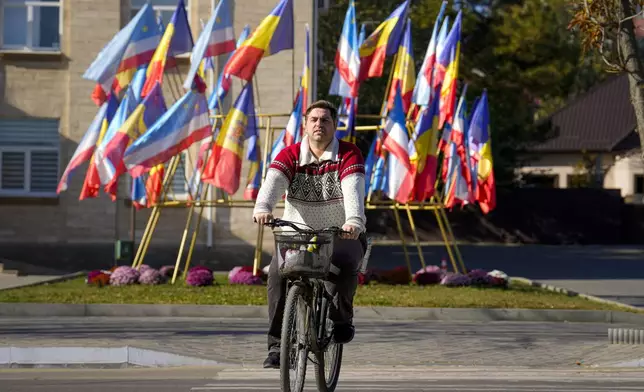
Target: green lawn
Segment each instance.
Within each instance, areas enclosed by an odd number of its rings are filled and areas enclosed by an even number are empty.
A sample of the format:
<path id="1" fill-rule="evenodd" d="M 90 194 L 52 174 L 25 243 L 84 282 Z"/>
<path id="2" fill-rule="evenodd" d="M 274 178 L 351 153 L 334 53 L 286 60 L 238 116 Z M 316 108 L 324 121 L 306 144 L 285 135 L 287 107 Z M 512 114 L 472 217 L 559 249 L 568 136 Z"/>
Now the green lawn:
<path id="1" fill-rule="evenodd" d="M 83 277 L 59 283 L 0 291 L 0 302 L 64 303 L 73 304 L 105 303 L 126 304 L 194 304 L 223 305 L 266 305 L 266 286 L 228 285 L 225 276 L 217 275 L 217 285 L 206 287 L 191 287 L 182 282 L 173 285 L 169 284 L 155 286 L 137 285 L 115 287 L 111 286 L 99 287 L 86 285 Z M 620 310 L 633 311 L 626 308 L 595 302 L 578 297 L 573 297 L 532 287 L 519 283 L 512 283 L 509 289 L 468 287 L 452 288 L 437 285 L 427 286 L 406 285 L 398 286 L 375 284 L 359 287 L 355 300 L 355 306 L 443 307 L 448 308 L 511 308 L 556 309 Z"/>

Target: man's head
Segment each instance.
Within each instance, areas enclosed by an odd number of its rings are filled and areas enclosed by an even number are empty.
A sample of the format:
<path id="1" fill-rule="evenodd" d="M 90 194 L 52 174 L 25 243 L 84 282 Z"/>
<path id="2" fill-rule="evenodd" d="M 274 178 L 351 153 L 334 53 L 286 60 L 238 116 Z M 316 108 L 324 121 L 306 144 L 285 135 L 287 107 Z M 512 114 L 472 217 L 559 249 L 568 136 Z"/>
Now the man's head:
<path id="1" fill-rule="evenodd" d="M 334 138 L 337 122 L 337 110 L 330 102 L 323 100 L 318 100 L 308 107 L 305 114 L 305 131 L 309 138 L 313 141 L 320 144 L 327 144 Z"/>

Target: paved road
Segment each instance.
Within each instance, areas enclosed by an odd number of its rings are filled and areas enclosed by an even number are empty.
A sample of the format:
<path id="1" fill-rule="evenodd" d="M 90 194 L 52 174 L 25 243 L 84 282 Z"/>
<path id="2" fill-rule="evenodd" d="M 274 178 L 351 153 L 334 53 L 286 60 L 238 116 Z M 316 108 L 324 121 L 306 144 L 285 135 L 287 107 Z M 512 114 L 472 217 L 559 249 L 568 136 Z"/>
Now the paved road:
<path id="1" fill-rule="evenodd" d="M 371 391 L 375 392 L 394 391 L 432 391 L 436 392 L 469 391 L 518 391 L 557 392 L 585 391 L 589 392 L 612 391 L 639 391 L 644 382 L 644 371 L 605 372 L 588 371 L 564 372 L 553 369 L 547 372 L 496 368 L 479 369 L 433 368 L 409 368 L 384 371 L 380 369 L 364 370 L 344 369 L 337 391 Z M 83 392 L 91 389 L 100 392 L 111 392 L 116 390 L 120 392 L 191 391 L 279 391 L 278 371 L 222 369 L 192 369 L 175 371 L 126 369 L 105 371 L 69 370 L 50 372 L 39 370 L 22 371 L 14 370 L 0 370 L 0 389 L 4 392 Z M 308 373 L 305 391 L 316 391 L 312 374 Z"/>
<path id="2" fill-rule="evenodd" d="M 607 328 L 621 326 L 590 323 L 501 322 L 479 323 L 455 322 L 393 322 L 356 320 L 357 335 L 354 341 L 345 347 L 344 364 L 348 366 L 524 366 L 533 367 L 575 369 L 591 366 L 602 366 L 644 357 L 644 345 L 610 345 L 607 339 Z M 225 364 L 259 367 L 266 355 L 266 320 L 199 318 L 0 318 L 0 347 L 114 347 L 131 346 L 142 349 L 155 350 L 216 361 Z"/>

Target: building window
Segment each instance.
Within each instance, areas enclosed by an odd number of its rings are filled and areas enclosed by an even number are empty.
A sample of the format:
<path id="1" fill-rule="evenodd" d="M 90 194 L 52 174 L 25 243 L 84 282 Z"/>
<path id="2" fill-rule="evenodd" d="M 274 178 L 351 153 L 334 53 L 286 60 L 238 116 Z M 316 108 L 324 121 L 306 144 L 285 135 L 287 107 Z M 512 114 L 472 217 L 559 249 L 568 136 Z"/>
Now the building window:
<path id="1" fill-rule="evenodd" d="M 590 176 L 587 174 L 568 174 L 567 177 L 567 188 L 587 188 L 591 186 Z"/>
<path id="2" fill-rule="evenodd" d="M 31 120 L 0 120 L 0 197 L 55 197 L 59 171 L 59 144 L 58 121 L 46 119 Z"/>
<path id="3" fill-rule="evenodd" d="M 640 174 L 638 175 L 634 175 L 634 194 L 644 194 L 644 175 Z"/>
<path id="4" fill-rule="evenodd" d="M 59 51 L 62 31 L 61 17 L 62 13 L 60 0 L 1 0 L 0 5 L 0 19 L 2 26 L 0 33 L 0 47 L 4 50 L 31 51 Z"/>
<path id="5" fill-rule="evenodd" d="M 555 175 L 535 174 L 527 173 L 522 175 L 522 187 L 527 188 L 559 188 L 559 175 Z"/>
<path id="6" fill-rule="evenodd" d="M 136 15 L 145 4 L 145 3 L 149 2 L 156 14 L 157 18 L 161 18 L 164 27 L 167 26 L 170 21 L 173 14 L 177 7 L 177 0 L 130 0 L 130 19 L 134 18 Z M 186 7 L 186 14 L 189 15 L 190 4 L 190 0 L 183 0 Z"/>

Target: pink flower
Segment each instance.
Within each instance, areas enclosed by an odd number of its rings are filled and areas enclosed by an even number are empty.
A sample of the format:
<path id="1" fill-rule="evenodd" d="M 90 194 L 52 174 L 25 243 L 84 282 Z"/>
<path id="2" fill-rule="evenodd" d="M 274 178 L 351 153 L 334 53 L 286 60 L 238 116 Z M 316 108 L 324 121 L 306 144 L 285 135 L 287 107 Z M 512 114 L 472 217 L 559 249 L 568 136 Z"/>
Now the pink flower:
<path id="1" fill-rule="evenodd" d="M 468 286 L 470 283 L 470 279 L 467 275 L 457 274 L 448 274 L 441 280 L 441 284 L 449 287 L 464 286 Z"/>
<path id="2" fill-rule="evenodd" d="M 138 271 L 128 266 L 120 266 L 114 270 L 110 277 L 110 284 L 115 286 L 133 284 L 137 283 L 140 275 Z"/>
<path id="3" fill-rule="evenodd" d="M 262 278 L 258 276 L 254 276 L 251 272 L 240 270 L 228 280 L 232 284 L 256 285 L 264 284 Z"/>
<path id="4" fill-rule="evenodd" d="M 165 278 L 157 269 L 149 268 L 141 272 L 139 279 L 139 283 L 144 284 L 148 284 L 153 285 L 160 284 L 165 282 Z"/>
<path id="5" fill-rule="evenodd" d="M 193 286 L 208 286 L 213 284 L 214 282 L 213 272 L 206 267 L 201 266 L 197 266 L 190 269 L 187 274 L 186 281 L 187 284 Z"/>

